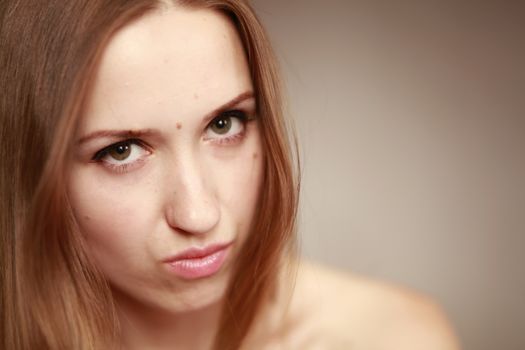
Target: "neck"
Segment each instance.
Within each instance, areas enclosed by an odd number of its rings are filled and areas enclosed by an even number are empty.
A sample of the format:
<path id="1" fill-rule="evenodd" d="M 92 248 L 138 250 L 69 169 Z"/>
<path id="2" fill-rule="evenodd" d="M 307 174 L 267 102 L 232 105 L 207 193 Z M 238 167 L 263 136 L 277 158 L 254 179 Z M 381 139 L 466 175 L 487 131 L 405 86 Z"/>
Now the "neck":
<path id="1" fill-rule="evenodd" d="M 208 350 L 212 348 L 214 338 L 218 327 L 222 303 L 218 302 L 200 309 L 177 313 L 172 313 L 137 304 L 121 298 L 117 298 L 118 312 L 119 316 L 123 349 L 129 350 L 142 349 L 154 349 L 158 350 L 175 348 L 183 350 L 188 349 Z"/>

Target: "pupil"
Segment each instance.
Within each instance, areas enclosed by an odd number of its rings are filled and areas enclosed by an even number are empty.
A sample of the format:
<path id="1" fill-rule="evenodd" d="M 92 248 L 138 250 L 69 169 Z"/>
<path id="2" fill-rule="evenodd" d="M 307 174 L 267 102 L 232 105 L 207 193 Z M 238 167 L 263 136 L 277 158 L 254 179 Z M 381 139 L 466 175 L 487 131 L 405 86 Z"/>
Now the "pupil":
<path id="1" fill-rule="evenodd" d="M 222 129 L 228 126 L 228 120 L 226 119 L 220 119 L 216 122 L 216 126 L 220 129 Z"/>
<path id="2" fill-rule="evenodd" d="M 129 149 L 129 145 L 119 145 L 116 150 L 117 153 L 120 154 L 124 154 Z"/>

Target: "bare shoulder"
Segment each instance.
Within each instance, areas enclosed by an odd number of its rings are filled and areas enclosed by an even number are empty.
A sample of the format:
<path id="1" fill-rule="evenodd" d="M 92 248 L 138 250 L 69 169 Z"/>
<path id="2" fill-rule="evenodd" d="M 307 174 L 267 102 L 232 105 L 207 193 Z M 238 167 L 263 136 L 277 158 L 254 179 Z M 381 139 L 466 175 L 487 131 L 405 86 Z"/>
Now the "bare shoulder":
<path id="1" fill-rule="evenodd" d="M 311 349 L 323 348 L 338 349 L 383 349 L 454 350 L 459 349 L 455 336 L 444 313 L 438 305 L 426 296 L 402 288 L 308 262 L 301 262 L 299 268 L 289 312 L 295 325 L 295 339 L 310 345 L 300 348 Z"/>

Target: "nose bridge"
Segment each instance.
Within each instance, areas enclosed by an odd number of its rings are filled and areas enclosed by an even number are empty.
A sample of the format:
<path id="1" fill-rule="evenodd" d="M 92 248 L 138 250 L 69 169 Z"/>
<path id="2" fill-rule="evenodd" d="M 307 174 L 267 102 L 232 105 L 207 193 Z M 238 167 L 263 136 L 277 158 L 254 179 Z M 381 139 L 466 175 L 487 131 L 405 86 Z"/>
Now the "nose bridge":
<path id="1" fill-rule="evenodd" d="M 217 224 L 220 218 L 220 212 L 210 179 L 207 177 L 205 165 L 193 152 L 189 151 L 178 155 L 176 160 L 169 169 L 167 176 L 169 187 L 167 191 L 168 198 L 166 208 L 166 216 L 169 226 L 180 232 L 195 234 L 202 234 L 211 231 Z"/>

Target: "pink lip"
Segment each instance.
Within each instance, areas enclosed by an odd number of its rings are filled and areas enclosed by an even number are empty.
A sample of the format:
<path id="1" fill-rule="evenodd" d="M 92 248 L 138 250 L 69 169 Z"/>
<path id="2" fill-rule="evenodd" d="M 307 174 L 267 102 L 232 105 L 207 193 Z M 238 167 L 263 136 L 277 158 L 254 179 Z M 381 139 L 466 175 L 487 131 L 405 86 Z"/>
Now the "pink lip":
<path id="1" fill-rule="evenodd" d="M 168 265 L 171 272 L 180 277 L 186 279 L 196 279 L 210 276 L 218 272 L 222 266 L 228 254 L 232 242 L 225 244 L 215 244 L 200 248 L 196 247 L 188 249 L 176 255 L 163 260 Z"/>

